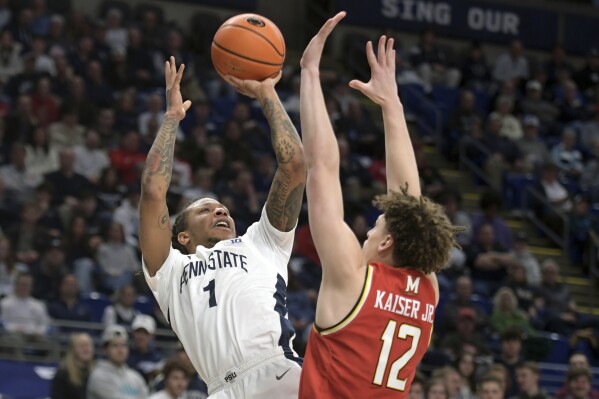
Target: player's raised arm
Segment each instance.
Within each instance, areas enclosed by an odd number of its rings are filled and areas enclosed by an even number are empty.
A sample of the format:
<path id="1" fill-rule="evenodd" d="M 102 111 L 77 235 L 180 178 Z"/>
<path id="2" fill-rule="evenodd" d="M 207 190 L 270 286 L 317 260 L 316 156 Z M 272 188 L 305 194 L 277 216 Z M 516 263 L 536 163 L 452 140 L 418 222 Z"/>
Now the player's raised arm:
<path id="1" fill-rule="evenodd" d="M 319 75 L 319 65 L 325 41 L 338 22 L 346 15 L 343 11 L 327 21 L 318 33 L 310 42 L 304 52 L 300 63 L 301 67 L 300 112 L 303 142 L 308 170 L 307 191 L 309 218 L 311 233 L 323 267 L 323 284 L 340 287 L 347 284 L 348 279 L 364 278 L 356 273 L 361 264 L 361 252 L 359 243 L 354 234 L 344 221 L 344 215 L 342 193 L 339 177 L 339 153 L 338 146 L 326 108 Z"/>
<path id="2" fill-rule="evenodd" d="M 166 195 L 171 179 L 174 151 L 177 129 L 179 123 L 184 117 L 191 104 L 190 100 L 183 102 L 180 91 L 180 84 L 184 69 L 182 64 L 177 72 L 174 56 L 165 62 L 165 73 L 167 110 L 161 127 L 148 154 L 142 177 L 142 186 L 140 204 L 140 221 L 139 234 L 141 251 L 150 276 L 154 276 L 168 256 L 171 243 L 171 229 L 168 209 L 166 202 Z"/>
<path id="3" fill-rule="evenodd" d="M 266 209 L 269 221 L 279 231 L 291 231 L 296 225 L 301 207 L 306 180 L 306 169 L 303 146 L 296 130 L 282 104 L 275 89 L 275 85 L 281 77 L 281 72 L 276 78 L 263 81 L 241 80 L 231 76 L 226 77 L 227 81 L 232 84 L 240 93 L 258 99 L 271 130 L 271 139 L 277 161 L 278 167 L 267 198 Z"/>
<path id="4" fill-rule="evenodd" d="M 383 117 L 385 135 L 387 190 L 399 192 L 407 183 L 408 187 L 408 194 L 415 196 L 421 196 L 420 183 L 416 161 L 406 122 L 403 108 L 398 94 L 395 73 L 395 51 L 393 47 L 393 40 L 383 36 L 379 39 L 377 55 L 375 56 L 372 42 L 368 42 L 366 46 L 366 52 L 371 71 L 371 78 L 369 82 L 365 83 L 354 79 L 349 83 L 350 87 L 358 90 L 368 97 L 374 102 L 381 106 Z"/>

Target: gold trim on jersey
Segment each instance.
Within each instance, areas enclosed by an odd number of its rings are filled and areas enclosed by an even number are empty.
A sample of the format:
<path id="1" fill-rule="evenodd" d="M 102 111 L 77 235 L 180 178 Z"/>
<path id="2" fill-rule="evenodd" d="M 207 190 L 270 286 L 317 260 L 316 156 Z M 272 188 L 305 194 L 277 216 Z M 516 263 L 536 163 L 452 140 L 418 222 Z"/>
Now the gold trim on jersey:
<path id="1" fill-rule="evenodd" d="M 315 330 L 321 335 L 327 335 L 336 332 L 340 330 L 349 324 L 358 314 L 365 302 L 369 294 L 370 289 L 372 280 L 373 267 L 371 265 L 367 265 L 367 273 L 364 285 L 360 296 L 358 301 L 352 310 L 345 318 L 335 325 L 329 328 L 320 330 L 321 331 Z"/>

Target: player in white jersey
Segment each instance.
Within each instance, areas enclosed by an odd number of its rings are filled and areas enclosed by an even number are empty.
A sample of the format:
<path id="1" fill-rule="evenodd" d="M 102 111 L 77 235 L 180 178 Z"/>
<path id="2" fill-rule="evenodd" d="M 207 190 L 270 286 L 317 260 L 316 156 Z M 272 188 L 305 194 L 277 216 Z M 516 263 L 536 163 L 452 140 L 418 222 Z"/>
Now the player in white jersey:
<path id="1" fill-rule="evenodd" d="M 287 265 L 292 248 L 295 227 L 301 206 L 306 176 L 303 149 L 298 135 L 279 100 L 274 87 L 280 77 L 262 82 L 227 79 L 241 93 L 257 99 L 261 105 L 272 132 L 272 141 L 279 166 L 259 221 L 250 226 L 245 235 L 236 237 L 234 222 L 225 206 L 213 199 L 203 198 L 192 203 L 181 212 L 171 228 L 165 199 L 171 176 L 177 126 L 191 105 L 189 101 L 182 102 L 179 85 L 184 69 L 183 65 L 177 70 L 172 56 L 165 66 L 167 109 L 164 120 L 148 156 L 142 179 L 142 194 L 140 204 L 140 239 L 145 277 L 163 312 L 179 338 L 200 376 L 207 383 L 210 398 L 297 398 L 302 359 L 292 350 L 292 340 L 295 333 L 287 316 L 286 303 Z"/>

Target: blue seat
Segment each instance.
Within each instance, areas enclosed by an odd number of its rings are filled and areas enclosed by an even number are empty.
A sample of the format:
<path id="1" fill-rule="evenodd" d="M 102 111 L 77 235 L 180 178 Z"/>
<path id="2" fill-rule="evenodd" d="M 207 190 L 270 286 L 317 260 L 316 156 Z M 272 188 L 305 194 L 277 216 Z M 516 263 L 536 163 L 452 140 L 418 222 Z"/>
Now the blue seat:
<path id="1" fill-rule="evenodd" d="M 153 313 L 155 302 L 154 298 L 151 296 L 147 296 L 139 295 L 134 305 L 134 308 L 144 314 L 148 314 L 149 315 Z"/>
<path id="2" fill-rule="evenodd" d="M 105 295 L 97 292 L 93 292 L 87 297 L 83 297 L 80 301 L 84 304 L 89 308 L 92 315 L 92 321 L 97 322 L 101 322 L 103 317 L 104 311 L 107 306 L 111 305 L 110 299 Z"/>
<path id="3" fill-rule="evenodd" d="M 525 191 L 526 187 L 536 184 L 536 179 L 534 175 L 517 173 L 506 173 L 503 177 L 503 198 L 506 209 L 515 209 L 520 208 L 523 204 L 523 194 Z"/>
<path id="4" fill-rule="evenodd" d="M 452 87 L 442 86 L 434 86 L 431 95 L 431 99 L 435 104 L 441 111 L 443 119 L 444 125 L 449 119 L 458 102 L 459 93 L 458 89 Z"/>

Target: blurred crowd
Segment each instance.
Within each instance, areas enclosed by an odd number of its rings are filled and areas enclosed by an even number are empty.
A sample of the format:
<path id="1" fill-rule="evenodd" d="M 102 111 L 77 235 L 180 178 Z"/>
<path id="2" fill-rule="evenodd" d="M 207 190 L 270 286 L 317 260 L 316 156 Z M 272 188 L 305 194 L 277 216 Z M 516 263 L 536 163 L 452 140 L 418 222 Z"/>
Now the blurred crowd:
<path id="1" fill-rule="evenodd" d="M 137 231 L 141 171 L 148 151 L 161 124 L 164 110 L 163 61 L 171 55 L 187 65 L 181 92 L 194 103 L 177 134 L 172 180 L 167 199 L 172 215 L 189 201 L 204 196 L 216 198 L 231 210 L 239 235 L 258 219 L 276 169 L 268 126 L 258 107 L 222 82 L 212 69 L 207 48 L 188 28 L 166 20 L 160 6 L 102 7 L 97 15 L 86 15 L 68 1 L 32 0 L 16 2 L 0 1 L 0 299 L 0 351 L 20 358 L 27 344 L 55 357 L 57 336 L 71 341 L 55 381 L 53 398 L 77 398 L 87 389 L 104 391 L 120 366 L 130 364 L 126 375 L 144 398 L 149 389 L 187 389 L 189 398 L 205 398 L 205 386 L 195 374 L 183 350 L 165 355 L 155 348 L 156 329 L 170 329 L 157 306 L 138 308 L 139 298 L 151 296 L 142 277 Z M 440 275 L 441 296 L 431 348 L 423 363 L 423 376 L 413 383 L 413 398 L 467 399 L 477 395 L 489 399 L 502 397 L 543 398 L 538 390 L 539 368 L 533 361 L 545 360 L 550 349 L 543 333 L 556 333 L 565 338 L 572 353 L 567 381 L 559 398 L 591 398 L 589 364 L 598 360 L 599 340 L 597 318 L 578 311 L 553 259 L 538 259 L 529 251 L 526 234 L 511 231 L 503 217 L 506 174 L 532 174 L 542 194 L 571 218 L 574 263 L 581 263 L 589 232 L 598 226 L 590 208 L 599 198 L 599 52 L 591 50 L 582 68 L 575 68 L 559 45 L 545 61 L 532 62 L 518 40 L 496 59 L 487 62 L 482 44 L 474 43 L 462 54 L 438 44 L 433 31 L 425 31 L 413 48 L 404 48 L 399 37 L 397 77 L 399 86 L 417 86 L 431 99 L 440 88 L 458 93 L 459 99 L 446 110 L 442 147 L 447 158 L 455 162 L 463 145 L 488 175 L 491 187 L 482 194 L 477 212 L 463 211 L 461 196 L 426 159 L 425 140 L 413 138 L 424 193 L 443 204 L 452 222 L 465 227 L 445 272 Z M 360 240 L 364 240 L 377 215 L 370 198 L 385 191 L 384 135 L 371 109 L 347 86 L 348 76 L 333 68 L 324 68 L 322 75 L 328 112 L 338 137 L 346 220 Z M 321 272 L 304 209 L 299 221 L 290 269 L 288 300 L 289 315 L 297 333 L 295 346 L 301 354 L 313 319 Z M 286 66 L 278 90 L 284 105 L 299 130 L 299 77 L 297 66 Z M 90 336 L 74 327 L 53 327 L 52 320 L 104 323 L 104 334 Z M 98 294 L 113 301 L 98 314 L 88 300 Z M 102 347 L 105 359 L 94 364 L 94 341 Z M 483 396 L 495 387 L 499 396 Z M 74 391 L 59 391 L 62 385 Z"/>

